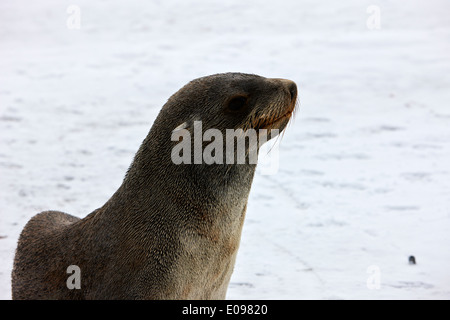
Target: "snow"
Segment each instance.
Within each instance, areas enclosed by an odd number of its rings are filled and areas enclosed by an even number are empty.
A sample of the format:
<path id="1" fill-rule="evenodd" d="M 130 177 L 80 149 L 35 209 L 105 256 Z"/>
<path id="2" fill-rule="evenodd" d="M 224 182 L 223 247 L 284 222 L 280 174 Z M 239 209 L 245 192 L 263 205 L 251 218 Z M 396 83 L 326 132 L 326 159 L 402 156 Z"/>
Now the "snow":
<path id="1" fill-rule="evenodd" d="M 450 4 L 446 0 L 412 1 L 236 1 L 86 1 L 43 0 L 38 2 L 3 0 L 0 6 L 0 299 L 10 299 L 10 275 L 17 238 L 26 222 L 35 214 L 43 210 L 56 209 L 81 217 L 101 206 L 119 186 L 134 155 L 166 99 L 188 81 L 209 74 L 234 71 L 291 79 L 298 83 L 300 108 L 281 141 L 279 171 L 273 175 L 257 174 L 253 184 L 237 261 L 227 297 L 231 299 L 450 299 L 450 46 Z M 380 9 L 380 28 L 370 28 L 365 24 L 371 16 L 366 10 L 371 4 Z M 68 29 L 69 5 L 80 8 L 80 29 Z M 415 255 L 417 265 L 408 265 L 409 255 Z"/>

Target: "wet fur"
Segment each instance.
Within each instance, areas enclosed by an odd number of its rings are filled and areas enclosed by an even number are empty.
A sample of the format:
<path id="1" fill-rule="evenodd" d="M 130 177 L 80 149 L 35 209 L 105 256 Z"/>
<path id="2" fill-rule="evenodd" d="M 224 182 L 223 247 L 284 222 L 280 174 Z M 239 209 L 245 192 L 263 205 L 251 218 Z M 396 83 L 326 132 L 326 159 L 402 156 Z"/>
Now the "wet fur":
<path id="1" fill-rule="evenodd" d="M 296 105 L 289 98 L 285 83 L 277 79 L 268 79 L 254 75 L 230 73 L 210 76 L 194 80 L 173 95 L 163 107 L 148 135 L 143 142 L 120 187 L 103 206 L 82 219 L 58 211 L 47 211 L 34 216 L 24 227 L 18 242 L 12 275 L 12 299 L 224 299 L 235 261 L 255 167 L 251 164 L 233 165 L 176 165 L 171 162 L 170 152 L 176 142 L 170 140 L 171 131 L 182 123 L 203 120 L 204 130 L 211 128 L 246 128 L 258 126 L 258 114 L 270 115 L 264 122 L 272 121 Z M 231 96 L 243 93 L 249 96 L 249 108 L 244 113 L 231 115 L 224 112 L 224 105 Z M 69 265 L 78 265 L 81 271 L 81 289 L 68 290 L 66 284 L 69 275 L 66 271 Z"/>

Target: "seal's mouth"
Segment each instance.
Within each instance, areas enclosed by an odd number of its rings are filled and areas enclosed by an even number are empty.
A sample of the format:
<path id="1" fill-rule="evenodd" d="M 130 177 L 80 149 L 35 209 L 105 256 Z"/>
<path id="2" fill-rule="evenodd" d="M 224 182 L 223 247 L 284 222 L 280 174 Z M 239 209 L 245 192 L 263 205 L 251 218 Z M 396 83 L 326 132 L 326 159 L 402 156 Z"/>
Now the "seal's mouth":
<path id="1" fill-rule="evenodd" d="M 279 127 L 281 127 L 280 124 L 285 121 L 288 122 L 291 117 L 293 113 L 294 109 L 293 108 L 281 116 L 276 118 L 275 119 L 265 123 L 257 129 L 271 129 Z"/>
<path id="2" fill-rule="evenodd" d="M 283 130 L 287 123 L 288 123 L 294 112 L 296 104 L 293 104 L 288 107 L 288 110 L 280 115 L 276 114 L 263 115 L 257 118 L 255 122 L 253 127 L 256 129 L 278 129 Z"/>
<path id="3" fill-rule="evenodd" d="M 298 103 L 297 85 L 292 81 L 284 79 L 268 79 L 268 81 L 275 85 L 277 88 L 276 92 L 277 96 L 273 96 L 266 100 L 267 105 L 264 107 L 255 108 L 247 120 L 244 126 L 244 130 L 252 128 L 257 130 L 264 129 L 271 131 L 272 130 L 278 130 L 279 133 L 284 130 L 295 112 Z"/>

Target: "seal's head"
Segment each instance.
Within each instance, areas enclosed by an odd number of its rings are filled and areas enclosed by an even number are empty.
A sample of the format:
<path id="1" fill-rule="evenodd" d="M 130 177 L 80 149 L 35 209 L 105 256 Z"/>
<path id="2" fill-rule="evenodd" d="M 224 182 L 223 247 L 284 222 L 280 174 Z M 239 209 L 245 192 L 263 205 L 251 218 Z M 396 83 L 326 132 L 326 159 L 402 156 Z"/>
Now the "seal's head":
<path id="1" fill-rule="evenodd" d="M 161 111 L 164 116 L 165 121 L 164 125 L 173 129 L 178 128 L 189 129 L 195 121 L 202 121 L 203 130 L 214 128 L 222 131 L 226 129 L 257 129 L 277 129 L 281 132 L 285 128 L 295 109 L 297 97 L 297 86 L 293 81 L 282 79 L 271 79 L 252 74 L 232 73 L 223 73 L 199 78 L 190 82 L 171 97 Z"/>
<path id="2" fill-rule="evenodd" d="M 228 165 L 237 164 L 248 164 L 248 167 L 239 166 L 241 171 L 248 170 L 250 177 L 257 162 L 257 154 L 264 143 L 284 130 L 295 109 L 297 97 L 297 86 L 293 81 L 282 79 L 273 79 L 251 74 L 235 73 L 224 73 L 203 77 L 191 81 L 170 97 L 162 108 L 151 129 L 149 134 L 135 157 L 135 161 L 129 171 L 130 175 L 136 170 L 136 179 L 141 179 L 143 171 L 153 177 L 163 172 L 175 172 L 179 175 L 195 177 L 200 175 L 198 171 L 214 170 L 218 172 L 224 170 L 228 173 L 235 171 L 237 176 L 244 176 L 236 166 L 231 170 Z M 183 166 L 193 164 L 216 164 L 216 166 Z M 211 173 L 206 177 L 213 177 L 216 175 Z"/>

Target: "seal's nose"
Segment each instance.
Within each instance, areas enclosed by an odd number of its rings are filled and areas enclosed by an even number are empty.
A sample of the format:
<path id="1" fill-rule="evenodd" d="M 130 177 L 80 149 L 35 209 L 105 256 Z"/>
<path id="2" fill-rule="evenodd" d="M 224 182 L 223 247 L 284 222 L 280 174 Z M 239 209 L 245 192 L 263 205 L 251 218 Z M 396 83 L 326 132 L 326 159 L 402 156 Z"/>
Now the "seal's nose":
<path id="1" fill-rule="evenodd" d="M 289 91 L 291 96 L 291 100 L 294 101 L 296 100 L 297 96 L 297 87 L 295 83 L 296 82 L 292 82 L 288 85 L 288 89 Z"/>
<path id="2" fill-rule="evenodd" d="M 293 102 L 295 102 L 297 98 L 297 87 L 296 83 L 290 80 L 284 79 L 280 79 L 283 85 L 287 90 L 290 94 L 291 100 Z"/>

